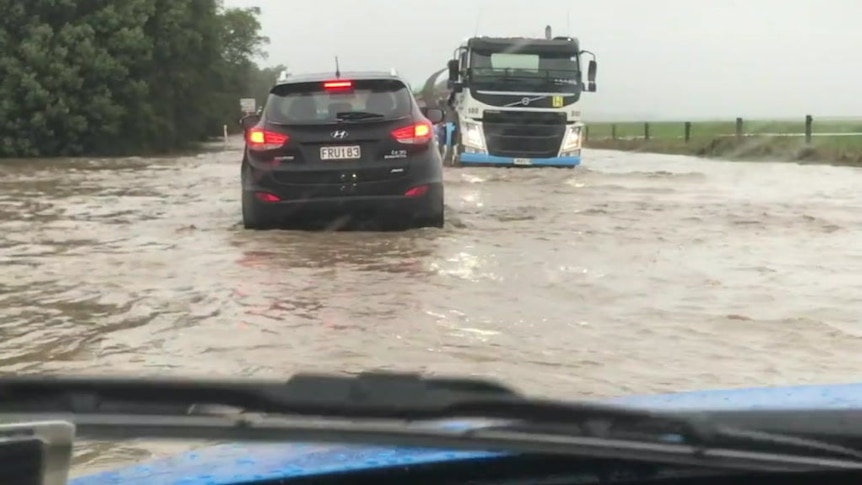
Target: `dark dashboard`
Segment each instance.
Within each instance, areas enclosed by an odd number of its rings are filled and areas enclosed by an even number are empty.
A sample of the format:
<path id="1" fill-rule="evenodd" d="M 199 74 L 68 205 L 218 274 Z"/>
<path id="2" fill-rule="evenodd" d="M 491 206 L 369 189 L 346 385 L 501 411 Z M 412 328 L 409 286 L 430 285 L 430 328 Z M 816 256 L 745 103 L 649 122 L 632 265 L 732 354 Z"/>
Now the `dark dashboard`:
<path id="1" fill-rule="evenodd" d="M 686 468 L 605 460 L 523 455 L 515 457 L 502 457 L 468 461 L 373 469 L 264 482 L 250 482 L 241 485 L 332 485 L 339 484 L 362 485 L 454 485 L 458 484 L 481 485 L 602 485 L 606 484 L 633 485 L 647 484 L 652 485 L 818 485 L 834 483 L 862 483 L 862 469 L 855 471 L 788 472 L 784 473 L 745 472 L 698 468 Z"/>

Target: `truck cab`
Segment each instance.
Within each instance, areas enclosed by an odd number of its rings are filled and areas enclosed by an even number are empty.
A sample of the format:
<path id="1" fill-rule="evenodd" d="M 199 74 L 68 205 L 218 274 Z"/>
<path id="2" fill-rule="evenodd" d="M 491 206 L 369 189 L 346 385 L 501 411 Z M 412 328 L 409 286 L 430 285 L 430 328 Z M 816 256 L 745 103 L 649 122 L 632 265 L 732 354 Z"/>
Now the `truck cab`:
<path id="1" fill-rule="evenodd" d="M 595 92 L 597 64 L 591 52 L 581 50 L 578 39 L 570 37 L 551 37 L 548 26 L 545 38 L 472 37 L 461 44 L 448 64 L 449 116 L 450 127 L 446 153 L 447 163 L 455 165 L 516 166 L 546 166 L 573 167 L 580 164 L 583 124 L 578 103 L 583 92 Z M 583 78 L 581 57 L 584 53 L 592 56 L 587 68 L 586 84 Z"/>

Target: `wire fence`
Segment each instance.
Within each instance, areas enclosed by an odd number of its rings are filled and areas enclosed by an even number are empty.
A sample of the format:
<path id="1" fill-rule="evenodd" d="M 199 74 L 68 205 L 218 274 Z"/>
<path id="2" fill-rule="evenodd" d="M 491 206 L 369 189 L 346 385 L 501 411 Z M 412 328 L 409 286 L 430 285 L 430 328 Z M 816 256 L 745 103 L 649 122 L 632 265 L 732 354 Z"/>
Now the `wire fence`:
<path id="1" fill-rule="evenodd" d="M 839 119 L 835 118 L 825 118 L 816 122 L 812 115 L 806 115 L 803 119 L 796 121 L 772 121 L 756 120 L 746 121 L 739 117 L 735 121 L 669 122 L 631 122 L 587 123 L 584 136 L 585 141 L 612 140 L 666 140 L 675 139 L 689 144 L 693 139 L 734 137 L 738 139 L 749 137 L 790 137 L 803 138 L 806 144 L 812 144 L 817 137 L 855 137 L 862 142 L 862 119 L 856 118 Z"/>

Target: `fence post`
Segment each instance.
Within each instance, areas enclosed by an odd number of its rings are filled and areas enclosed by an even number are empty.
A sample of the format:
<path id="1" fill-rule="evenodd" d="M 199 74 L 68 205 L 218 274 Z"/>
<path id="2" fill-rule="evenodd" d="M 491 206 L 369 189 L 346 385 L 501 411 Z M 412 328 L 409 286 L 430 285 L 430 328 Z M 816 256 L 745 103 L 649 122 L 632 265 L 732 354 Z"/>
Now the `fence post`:
<path id="1" fill-rule="evenodd" d="M 805 120 L 805 144 L 812 144 L 812 131 L 813 119 L 812 115 L 806 115 Z"/>
<path id="2" fill-rule="evenodd" d="M 648 141 L 649 139 L 650 141 L 650 126 L 649 122 L 645 122 L 644 125 L 644 139 Z"/>
<path id="3" fill-rule="evenodd" d="M 611 132 L 612 140 L 617 140 L 617 129 L 616 124 L 612 124 L 611 128 Z"/>
<path id="4" fill-rule="evenodd" d="M 684 141 L 686 144 L 689 143 L 691 135 L 691 122 L 685 122 L 684 125 Z"/>
<path id="5" fill-rule="evenodd" d="M 743 120 L 741 117 L 737 117 L 736 120 L 736 136 L 737 140 L 741 140 L 743 135 Z"/>

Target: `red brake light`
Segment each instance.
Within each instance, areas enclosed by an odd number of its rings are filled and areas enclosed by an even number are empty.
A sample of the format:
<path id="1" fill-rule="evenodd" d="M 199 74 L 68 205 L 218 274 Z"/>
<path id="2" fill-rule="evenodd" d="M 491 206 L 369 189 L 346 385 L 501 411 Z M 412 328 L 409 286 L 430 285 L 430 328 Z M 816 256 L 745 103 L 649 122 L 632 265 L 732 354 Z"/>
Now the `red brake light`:
<path id="1" fill-rule="evenodd" d="M 249 149 L 254 150 L 269 150 L 279 148 L 288 142 L 289 138 L 287 135 L 265 130 L 259 128 L 255 128 L 248 131 L 246 139 Z"/>
<path id="2" fill-rule="evenodd" d="M 393 130 L 391 134 L 398 142 L 405 144 L 422 144 L 430 142 L 433 137 L 433 131 L 431 123 L 427 121 L 422 121 L 415 124 Z"/>
<path id="3" fill-rule="evenodd" d="M 280 202 L 281 199 L 277 196 L 271 193 L 265 192 L 256 192 L 255 195 L 259 201 L 267 203 L 271 203 Z"/>
<path id="4" fill-rule="evenodd" d="M 350 89 L 353 85 L 352 81 L 330 81 L 328 82 L 324 82 L 323 85 L 324 89 L 330 90 L 333 89 Z"/>
<path id="5" fill-rule="evenodd" d="M 426 185 L 416 186 L 411 188 L 404 193 L 404 196 L 409 197 L 420 197 L 424 195 L 428 192 L 429 187 Z"/>

